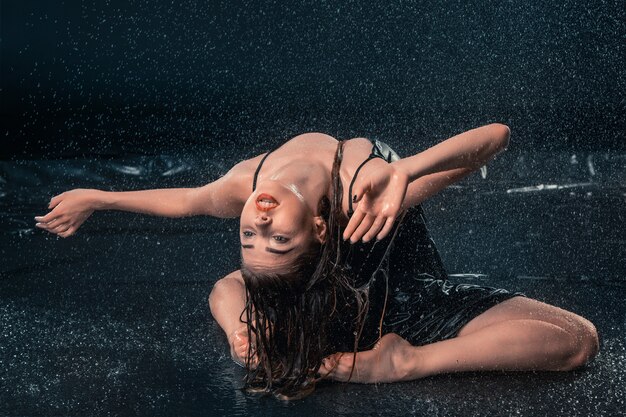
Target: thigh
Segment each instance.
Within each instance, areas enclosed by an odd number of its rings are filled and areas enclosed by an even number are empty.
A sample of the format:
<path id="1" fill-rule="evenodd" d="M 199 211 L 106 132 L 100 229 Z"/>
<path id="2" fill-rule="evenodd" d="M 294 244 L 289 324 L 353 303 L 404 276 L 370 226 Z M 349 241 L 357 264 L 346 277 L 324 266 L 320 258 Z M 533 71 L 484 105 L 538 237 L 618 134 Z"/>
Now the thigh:
<path id="1" fill-rule="evenodd" d="M 530 298 L 517 296 L 504 301 L 494 306 L 472 319 L 459 331 L 458 336 L 462 336 L 467 335 L 494 324 L 509 320 L 529 319 L 542 321 L 553 324 L 567 331 L 572 334 L 595 334 L 595 328 L 593 324 L 586 319 L 572 312 Z"/>

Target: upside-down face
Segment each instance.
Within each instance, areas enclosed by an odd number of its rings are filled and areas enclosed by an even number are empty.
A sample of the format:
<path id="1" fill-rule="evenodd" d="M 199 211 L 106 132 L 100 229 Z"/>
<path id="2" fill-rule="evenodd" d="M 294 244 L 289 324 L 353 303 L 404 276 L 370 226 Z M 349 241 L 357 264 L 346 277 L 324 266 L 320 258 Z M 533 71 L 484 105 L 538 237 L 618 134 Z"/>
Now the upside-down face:
<path id="1" fill-rule="evenodd" d="M 242 211 L 240 221 L 240 238 L 242 249 L 242 260 L 249 269 L 278 269 L 290 265 L 316 241 L 322 242 L 325 232 L 325 227 L 321 227 L 322 220 L 313 213 L 296 187 L 290 184 L 285 184 L 275 180 L 267 180 L 258 184 L 256 189 L 247 200 Z"/>

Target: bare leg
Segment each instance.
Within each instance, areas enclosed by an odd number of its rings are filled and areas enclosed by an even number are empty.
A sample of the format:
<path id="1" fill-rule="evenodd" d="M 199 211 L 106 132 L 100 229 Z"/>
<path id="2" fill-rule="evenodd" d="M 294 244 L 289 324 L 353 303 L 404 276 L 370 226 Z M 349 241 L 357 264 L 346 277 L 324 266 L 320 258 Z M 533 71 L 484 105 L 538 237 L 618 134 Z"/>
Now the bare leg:
<path id="1" fill-rule="evenodd" d="M 470 334 L 428 345 L 413 348 L 413 354 L 418 357 L 419 368 L 414 371 L 415 378 L 442 373 L 481 370 L 542 370 L 561 371 L 574 369 L 587 361 L 581 354 L 575 338 L 569 333 L 556 325 L 537 320 L 507 320 L 481 329 Z"/>
<path id="2" fill-rule="evenodd" d="M 571 312 L 529 298 L 515 297 L 497 305 L 478 316 L 463 327 L 456 338 L 418 348 L 423 359 L 423 371 L 426 376 L 439 373 L 475 370 L 569 370 L 582 366 L 597 354 L 599 345 L 597 331 L 591 322 Z"/>
<path id="3" fill-rule="evenodd" d="M 355 382 L 388 382 L 414 379 L 436 374 L 467 371 L 510 370 L 542 370 L 561 371 L 570 370 L 583 365 L 598 352 L 598 338 L 594 326 L 582 317 L 550 305 L 522 297 L 516 297 L 491 308 L 468 323 L 455 338 L 422 346 L 412 346 L 397 335 L 386 335 L 376 349 L 357 353 L 356 368 L 351 380 Z M 327 372 L 332 379 L 347 381 L 352 365 L 352 353 L 332 356 L 321 369 Z"/>

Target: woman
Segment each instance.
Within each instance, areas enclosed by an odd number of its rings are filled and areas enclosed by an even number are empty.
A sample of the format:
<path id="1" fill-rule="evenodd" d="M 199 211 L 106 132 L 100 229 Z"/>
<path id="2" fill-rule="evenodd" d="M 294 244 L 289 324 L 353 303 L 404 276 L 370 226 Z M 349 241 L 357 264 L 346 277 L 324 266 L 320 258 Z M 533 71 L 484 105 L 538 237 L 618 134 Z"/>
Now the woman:
<path id="1" fill-rule="evenodd" d="M 74 190 L 52 198 L 48 215 L 36 218 L 40 227 L 64 237 L 71 236 L 95 209 L 117 209 L 171 217 L 206 215 L 221 217 L 241 217 L 240 229 L 242 269 L 217 282 L 210 296 L 211 312 L 228 337 L 233 357 L 248 366 L 247 384 L 290 397 L 312 389 L 316 374 L 332 379 L 362 382 L 387 382 L 412 379 L 444 372 L 499 369 L 522 370 L 568 370 L 582 365 L 598 352 L 597 332 L 590 322 L 570 312 L 502 290 L 450 285 L 422 226 L 419 203 L 486 163 L 508 145 L 509 131 L 505 125 L 494 124 L 465 132 L 411 157 L 394 161 L 383 144 L 371 144 L 367 139 L 351 139 L 338 147 L 336 139 L 322 134 L 299 135 L 272 152 L 239 163 L 220 179 L 201 188 L 108 193 L 95 190 Z M 412 271 L 402 271 L 392 277 L 395 293 L 389 294 L 388 268 L 367 267 L 362 277 L 354 276 L 355 266 L 388 263 L 395 244 L 407 241 L 399 224 L 411 221 L 421 230 L 419 239 L 432 251 L 412 263 L 428 261 Z M 455 302 L 471 301 L 472 307 L 445 312 L 454 326 L 430 321 L 426 332 L 412 330 L 428 311 L 413 322 L 407 321 L 401 296 L 415 284 L 420 284 L 420 305 L 456 294 Z M 352 243 L 388 239 L 386 244 L 371 243 L 366 250 L 345 248 L 338 238 L 339 232 Z M 426 274 L 428 278 L 407 283 L 397 277 L 412 273 Z M 332 348 L 348 353 L 329 354 Z M 400 301 L 387 303 L 391 295 Z M 406 263 L 400 258 L 392 266 Z"/>

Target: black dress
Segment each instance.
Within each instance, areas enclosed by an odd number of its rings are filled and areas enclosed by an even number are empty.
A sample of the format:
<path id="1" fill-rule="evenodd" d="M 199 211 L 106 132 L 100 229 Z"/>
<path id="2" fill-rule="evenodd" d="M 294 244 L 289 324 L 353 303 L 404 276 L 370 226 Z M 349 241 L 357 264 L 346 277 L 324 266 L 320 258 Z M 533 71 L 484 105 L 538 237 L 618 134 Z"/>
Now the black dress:
<path id="1" fill-rule="evenodd" d="M 428 231 L 422 207 L 418 205 L 407 210 L 397 219 L 390 233 L 382 241 L 352 244 L 346 241 L 341 249 L 343 262 L 351 271 L 355 279 L 355 286 L 368 293 L 369 305 L 358 345 L 360 350 L 371 348 L 380 336 L 391 332 L 396 333 L 414 345 L 421 345 L 455 337 L 461 328 L 475 317 L 497 304 L 512 297 L 525 295 L 496 288 L 465 284 L 453 284 L 447 280 L 448 276 L 435 245 Z M 354 320 L 358 309 L 350 293 L 339 299 L 337 310 L 330 323 L 328 334 L 328 353 L 354 350 L 355 330 Z M 374 140 L 371 154 L 357 169 L 349 187 L 349 196 L 357 176 L 363 166 L 372 159 L 381 158 L 390 163 L 400 158 L 387 144 Z M 253 180 L 253 191 L 256 187 L 257 178 L 263 163 L 276 148 L 264 155 L 257 168 Z M 352 202 L 349 201 L 349 217 L 353 212 Z"/>
<path id="2" fill-rule="evenodd" d="M 386 238 L 378 242 L 360 243 L 355 244 L 345 243 L 342 249 L 343 259 L 356 278 L 356 286 L 369 293 L 369 306 L 358 349 L 369 349 L 378 339 L 379 335 L 395 332 L 413 345 L 422 345 L 455 337 L 463 326 L 477 316 L 500 302 L 516 296 L 525 296 L 521 293 L 512 293 L 503 289 L 467 284 L 454 284 L 447 280 L 448 276 L 435 245 L 428 231 L 422 206 L 414 206 L 397 219 L 393 229 Z M 329 332 L 331 348 L 337 351 L 351 351 L 354 347 L 354 320 L 356 307 L 348 298 L 343 306 L 344 312 L 338 312 Z M 391 162 L 399 158 L 385 143 L 375 141 L 370 159 L 375 155 Z"/>

